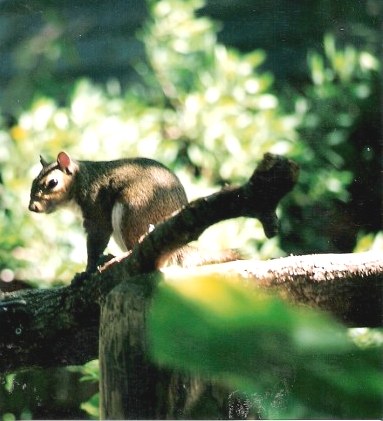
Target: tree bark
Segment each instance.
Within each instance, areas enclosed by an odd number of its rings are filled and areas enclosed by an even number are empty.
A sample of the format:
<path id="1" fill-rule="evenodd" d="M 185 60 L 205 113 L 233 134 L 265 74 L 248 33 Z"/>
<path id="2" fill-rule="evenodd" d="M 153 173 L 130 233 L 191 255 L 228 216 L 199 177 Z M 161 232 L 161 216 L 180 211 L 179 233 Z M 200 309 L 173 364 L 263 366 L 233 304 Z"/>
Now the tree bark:
<path id="1" fill-rule="evenodd" d="M 266 261 L 258 261 L 254 260 L 230 262 L 212 266 L 200 267 L 189 269 L 187 276 L 209 272 L 220 273 L 223 278 L 239 278 L 248 285 L 254 287 L 260 287 L 276 293 L 296 304 L 309 306 L 330 313 L 340 321 L 351 327 L 378 327 L 383 325 L 383 258 L 380 252 L 365 252 L 365 253 L 331 254 L 296 256 L 292 256 Z M 168 274 L 185 276 L 177 267 L 163 270 Z"/>
<path id="2" fill-rule="evenodd" d="M 149 360 L 146 339 L 146 317 L 153 287 L 153 276 L 147 275 L 146 279 L 140 279 L 136 283 L 137 278 L 131 278 L 131 282 L 120 284 L 109 293 L 101 309 L 100 340 L 99 356 L 100 360 L 100 397 L 101 419 L 160 419 L 164 418 L 160 400 L 153 402 L 157 395 L 156 390 L 161 377 L 159 371 Z"/>
<path id="3" fill-rule="evenodd" d="M 100 312 L 98 303 L 89 303 L 87 299 L 91 289 L 105 288 L 113 280 L 124 280 L 128 283 L 132 279 L 126 269 L 127 260 L 112 267 L 104 273 L 92 276 L 89 282 L 78 285 L 42 290 L 30 290 L 7 294 L 0 307 L 0 372 L 14 371 L 20 368 L 33 366 L 46 367 L 82 364 L 98 356 L 98 335 Z M 383 260 L 379 253 L 368 252 L 359 254 L 294 256 L 263 262 L 254 260 L 250 260 L 206 266 L 192 269 L 168 268 L 163 270 L 165 282 L 167 276 L 191 276 L 194 272 L 218 273 L 224 278 L 233 275 L 239 276 L 246 285 L 262 287 L 279 293 L 284 297 L 294 302 L 324 310 L 334 315 L 349 326 L 360 327 L 382 326 L 383 316 L 382 296 L 383 292 Z"/>

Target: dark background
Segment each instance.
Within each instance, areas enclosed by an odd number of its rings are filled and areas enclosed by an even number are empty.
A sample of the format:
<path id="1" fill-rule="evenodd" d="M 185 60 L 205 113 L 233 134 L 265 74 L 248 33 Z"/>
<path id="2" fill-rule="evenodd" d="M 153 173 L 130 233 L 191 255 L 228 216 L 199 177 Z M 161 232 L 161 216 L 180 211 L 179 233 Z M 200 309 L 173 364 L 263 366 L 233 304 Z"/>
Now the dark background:
<path id="1" fill-rule="evenodd" d="M 133 68 L 137 61 L 144 57 L 144 49 L 135 36 L 148 14 L 145 0 L 99 0 L 87 1 L 65 0 L 60 2 L 45 0 L 1 0 L 0 5 L 0 107 L 4 110 L 17 113 L 37 92 L 52 96 L 65 101 L 69 88 L 78 77 L 88 77 L 95 81 L 104 82 L 113 77 L 118 79 L 125 88 L 138 77 Z M 297 87 L 307 79 L 307 52 L 311 49 L 320 50 L 324 33 L 330 32 L 336 35 L 337 40 L 348 42 L 356 46 L 366 46 L 376 53 L 380 47 L 376 34 L 381 28 L 382 1 L 378 0 L 302 0 L 298 1 L 290 0 L 209 0 L 200 11 L 200 15 L 207 15 L 221 24 L 217 41 L 244 51 L 263 49 L 268 54 L 264 68 L 274 73 L 277 85 L 281 86 L 287 81 Z"/>

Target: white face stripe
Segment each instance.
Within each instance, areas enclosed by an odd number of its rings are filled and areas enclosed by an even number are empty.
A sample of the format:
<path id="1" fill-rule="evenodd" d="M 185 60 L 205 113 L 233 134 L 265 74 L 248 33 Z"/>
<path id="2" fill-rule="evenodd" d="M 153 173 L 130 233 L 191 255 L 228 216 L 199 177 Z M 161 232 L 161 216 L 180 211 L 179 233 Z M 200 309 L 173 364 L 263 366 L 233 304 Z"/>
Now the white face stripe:
<path id="1" fill-rule="evenodd" d="M 124 206 L 120 203 L 117 202 L 113 207 L 112 214 L 113 237 L 117 244 L 121 249 L 123 251 L 127 251 L 127 249 L 124 243 L 122 233 L 121 227 L 122 223 L 122 219 L 124 210 Z"/>

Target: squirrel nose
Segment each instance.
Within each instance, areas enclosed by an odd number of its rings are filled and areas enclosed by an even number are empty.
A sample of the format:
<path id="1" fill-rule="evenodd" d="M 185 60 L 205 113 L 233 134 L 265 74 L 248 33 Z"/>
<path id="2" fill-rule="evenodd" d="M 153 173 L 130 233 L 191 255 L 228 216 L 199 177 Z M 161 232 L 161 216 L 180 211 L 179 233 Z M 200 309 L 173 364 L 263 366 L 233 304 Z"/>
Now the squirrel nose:
<path id="1" fill-rule="evenodd" d="M 39 212 L 39 209 L 37 204 L 35 203 L 37 202 L 33 202 L 31 201 L 29 205 L 29 210 L 33 212 Z"/>

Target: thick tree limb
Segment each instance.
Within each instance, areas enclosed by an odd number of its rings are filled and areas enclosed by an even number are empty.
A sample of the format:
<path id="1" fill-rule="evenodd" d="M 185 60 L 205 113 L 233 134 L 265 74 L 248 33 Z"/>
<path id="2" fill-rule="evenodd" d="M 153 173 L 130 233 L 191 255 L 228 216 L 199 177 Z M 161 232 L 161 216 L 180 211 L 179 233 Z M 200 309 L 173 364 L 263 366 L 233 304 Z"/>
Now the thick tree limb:
<path id="1" fill-rule="evenodd" d="M 113 287 L 123 280 L 135 281 L 135 275 L 153 272 L 162 256 L 197 238 L 205 228 L 218 221 L 243 215 L 260 218 L 267 236 L 275 235 L 277 231 L 276 207 L 279 201 L 293 186 L 297 177 L 297 166 L 286 159 L 267 154 L 247 184 L 238 188 L 229 188 L 211 196 L 195 201 L 153 231 L 135 248 L 130 256 L 122 262 L 111 267 L 105 272 L 85 277 L 81 282 L 76 282 L 67 287 L 43 290 L 31 290 L 5 294 L 0 303 L 0 372 L 10 371 L 29 366 L 39 366 L 43 367 L 76 364 L 81 364 L 98 356 L 99 304 Z M 328 281 L 332 286 L 336 299 L 332 300 L 328 291 L 324 294 L 323 284 L 316 281 L 318 271 L 305 271 L 304 264 L 300 267 L 286 265 L 287 276 L 282 283 L 283 276 L 263 286 L 281 289 L 296 301 L 325 308 L 350 324 L 368 325 L 381 319 L 381 311 L 363 321 L 362 314 L 369 314 L 369 309 L 377 310 L 377 296 L 381 297 L 383 269 L 381 264 L 374 263 L 375 270 L 370 271 L 371 262 L 366 255 L 365 260 L 358 261 L 356 266 L 362 265 L 363 282 L 357 277 L 344 289 L 345 275 L 332 277 Z M 362 297 L 372 284 L 380 293 L 361 301 L 353 301 L 349 306 L 349 291 L 353 289 L 360 291 L 354 297 Z M 257 273 L 257 263 L 249 260 L 246 274 L 254 272 L 253 278 L 261 279 Z M 357 306 L 364 306 L 357 319 L 353 321 L 353 312 Z M 309 287 L 304 288 L 306 275 Z M 294 273 L 299 277 L 295 285 Z M 272 273 L 268 271 L 268 277 L 272 279 Z M 333 273 L 331 267 L 326 274 Z M 328 296 L 324 301 L 321 294 Z"/>
<path id="2" fill-rule="evenodd" d="M 349 326 L 359 327 L 363 326 L 374 327 L 383 326 L 383 258 L 380 252 L 366 252 L 364 253 L 334 254 L 292 256 L 266 261 L 246 260 L 189 269 L 186 273 L 178 268 L 169 268 L 164 270 L 168 275 L 181 277 L 201 274 L 218 273 L 224 278 L 239 278 L 243 282 L 253 287 L 259 287 L 276 292 L 283 297 L 296 304 L 302 304 L 328 312 Z"/>
<path id="3" fill-rule="evenodd" d="M 383 314 L 382 296 L 383 288 L 383 260 L 379 254 L 371 252 L 357 254 L 294 256 L 265 262 L 250 260 L 213 265 L 191 269 L 170 268 L 164 269 L 164 280 L 168 276 L 186 277 L 198 273 L 219 273 L 223 277 L 239 276 L 246 284 L 274 290 L 296 303 L 301 303 L 330 312 L 350 326 L 381 326 Z M 81 364 L 98 356 L 99 305 L 87 301 L 90 284 L 42 290 L 28 290 L 21 293 L 9 294 L 0 309 L 0 372 L 9 371 L 28 366 L 39 366 L 43 367 Z M 129 279 L 129 274 L 126 270 L 126 262 L 122 262 L 109 270 L 92 278 L 95 285 L 103 285 L 114 279 Z M 142 281 L 142 277 L 131 277 L 128 282 Z"/>

